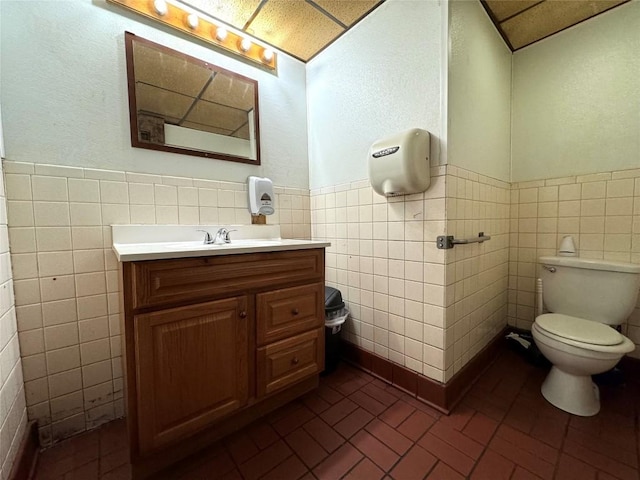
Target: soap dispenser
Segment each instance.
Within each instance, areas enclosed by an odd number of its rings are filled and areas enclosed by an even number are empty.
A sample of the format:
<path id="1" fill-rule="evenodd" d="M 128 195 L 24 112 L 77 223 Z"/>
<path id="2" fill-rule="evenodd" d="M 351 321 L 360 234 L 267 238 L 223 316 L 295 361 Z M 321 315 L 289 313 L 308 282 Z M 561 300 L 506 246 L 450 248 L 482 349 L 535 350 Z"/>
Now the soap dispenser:
<path id="1" fill-rule="evenodd" d="M 252 215 L 270 215 L 274 213 L 274 203 L 273 184 L 271 180 L 265 177 L 249 176 L 248 180 L 249 210 Z"/>

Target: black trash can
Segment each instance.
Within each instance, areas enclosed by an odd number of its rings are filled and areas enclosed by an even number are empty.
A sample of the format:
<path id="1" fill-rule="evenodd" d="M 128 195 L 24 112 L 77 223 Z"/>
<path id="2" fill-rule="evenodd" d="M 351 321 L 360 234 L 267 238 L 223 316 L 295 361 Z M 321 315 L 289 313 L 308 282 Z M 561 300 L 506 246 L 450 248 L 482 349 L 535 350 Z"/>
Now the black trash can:
<path id="1" fill-rule="evenodd" d="M 340 333 L 343 325 L 349 313 L 342 298 L 341 292 L 333 287 L 325 286 L 325 368 L 323 374 L 327 374 L 332 372 L 336 369 L 340 359 Z"/>

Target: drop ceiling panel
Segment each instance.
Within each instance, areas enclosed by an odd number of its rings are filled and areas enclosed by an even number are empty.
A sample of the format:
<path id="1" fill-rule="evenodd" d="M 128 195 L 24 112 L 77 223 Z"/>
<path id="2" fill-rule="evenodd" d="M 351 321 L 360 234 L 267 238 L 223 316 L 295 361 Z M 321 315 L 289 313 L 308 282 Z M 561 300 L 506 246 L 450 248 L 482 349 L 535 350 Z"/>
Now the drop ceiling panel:
<path id="1" fill-rule="evenodd" d="M 381 3 L 381 0 L 363 0 L 355 1 L 333 0 L 313 0 L 314 3 L 344 24 L 348 26 L 351 26 L 376 6 Z"/>
<path id="2" fill-rule="evenodd" d="M 311 57 L 344 32 L 345 29 L 305 1 L 277 1 L 269 0 L 261 9 L 248 28 L 249 33 L 279 48 L 304 61 L 308 61 Z"/>
<path id="3" fill-rule="evenodd" d="M 240 82 L 229 76 L 223 75 L 216 75 L 213 80 L 203 94 L 201 98 L 211 102 L 227 105 L 232 105 L 248 111 L 254 108 L 255 92 L 253 84 L 249 84 L 246 82 Z"/>
<path id="4" fill-rule="evenodd" d="M 502 21 L 532 6 L 541 2 L 541 0 L 485 0 L 485 2 L 489 8 L 493 13 L 495 20 Z"/>
<path id="5" fill-rule="evenodd" d="M 149 48 L 137 42 L 134 46 L 134 63 L 136 82 L 140 83 L 151 84 L 171 92 L 176 92 L 195 97 L 201 92 L 211 75 L 211 71 L 205 68 L 186 61 L 182 58 L 172 56 L 153 48 Z"/>
<path id="6" fill-rule="evenodd" d="M 242 29 L 252 16 L 261 3 L 261 0 L 184 0 L 184 3 L 205 12 L 211 16 L 229 24 L 238 29 Z"/>
<path id="7" fill-rule="evenodd" d="M 571 26 L 625 2 L 627 0 L 605 0 L 583 1 L 547 0 L 501 23 L 501 28 L 509 40 L 514 50 L 516 50 Z"/>
<path id="8" fill-rule="evenodd" d="M 193 98 L 145 84 L 136 83 L 136 107 L 139 112 L 151 113 L 164 118 L 182 118 L 188 111 L 193 102 Z"/>
<path id="9" fill-rule="evenodd" d="M 226 130 L 235 131 L 244 125 L 248 120 L 246 112 L 219 105 L 214 103 L 199 101 L 189 113 L 185 119 L 186 122 L 192 122 L 207 125 Z"/>

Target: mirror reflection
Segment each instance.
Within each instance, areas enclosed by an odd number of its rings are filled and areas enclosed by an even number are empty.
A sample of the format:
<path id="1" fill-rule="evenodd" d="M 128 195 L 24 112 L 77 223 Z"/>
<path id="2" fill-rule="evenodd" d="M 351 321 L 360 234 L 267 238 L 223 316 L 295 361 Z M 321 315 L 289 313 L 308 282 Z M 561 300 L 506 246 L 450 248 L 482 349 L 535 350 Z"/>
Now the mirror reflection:
<path id="1" fill-rule="evenodd" d="M 126 32 L 125 37 L 129 91 L 132 146 L 255 164 L 259 164 L 258 86 L 256 81 L 160 45 Z"/>

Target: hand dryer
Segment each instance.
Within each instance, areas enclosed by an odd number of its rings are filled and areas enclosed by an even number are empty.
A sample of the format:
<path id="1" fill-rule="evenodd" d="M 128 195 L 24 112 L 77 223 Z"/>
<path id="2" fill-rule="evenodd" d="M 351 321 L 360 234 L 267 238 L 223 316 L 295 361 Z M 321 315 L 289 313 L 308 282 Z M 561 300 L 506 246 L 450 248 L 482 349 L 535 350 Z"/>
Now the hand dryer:
<path id="1" fill-rule="evenodd" d="M 429 159 L 430 147 L 430 135 L 428 131 L 422 129 L 414 128 L 407 131 L 390 136 L 377 141 L 371 146 L 369 153 L 369 176 L 372 187 L 376 193 L 386 196 L 393 196 L 424 192 L 430 186 L 430 163 Z"/>

